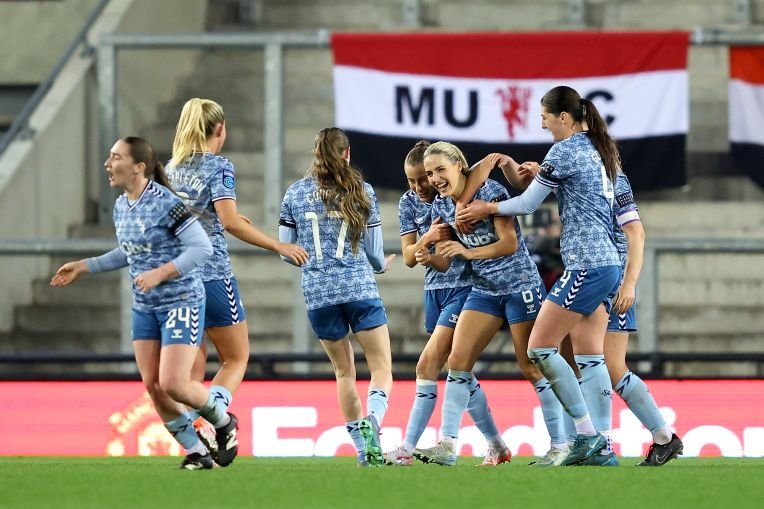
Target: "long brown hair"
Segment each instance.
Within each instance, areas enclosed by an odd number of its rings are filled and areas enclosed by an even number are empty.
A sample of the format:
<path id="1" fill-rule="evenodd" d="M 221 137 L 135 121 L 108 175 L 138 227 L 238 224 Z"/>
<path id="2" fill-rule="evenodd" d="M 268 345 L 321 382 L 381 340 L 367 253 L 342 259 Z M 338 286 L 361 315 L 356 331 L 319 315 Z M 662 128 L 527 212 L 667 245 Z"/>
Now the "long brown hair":
<path id="1" fill-rule="evenodd" d="M 141 163 L 145 164 L 144 176 L 150 180 L 153 180 L 172 191 L 172 187 L 164 169 L 164 165 L 158 159 L 156 151 L 150 143 L 143 138 L 134 136 L 130 136 L 120 139 L 129 146 L 129 153 L 135 164 Z"/>
<path id="2" fill-rule="evenodd" d="M 617 172 L 621 166 L 620 156 L 616 142 L 610 137 L 606 123 L 599 113 L 596 107 L 590 100 L 582 98 L 576 90 L 566 86 L 558 86 L 548 91 L 541 99 L 541 104 L 550 113 L 559 116 L 561 112 L 565 111 L 577 122 L 585 121 L 588 127 L 589 136 L 594 146 L 600 155 L 609 178 L 612 182 L 616 182 Z"/>
<path id="3" fill-rule="evenodd" d="M 315 178 L 318 184 L 318 193 L 327 211 L 339 209 L 341 216 L 347 222 L 353 254 L 357 253 L 361 238 L 371 212 L 371 202 L 364 188 L 364 182 L 360 172 L 351 166 L 345 157 L 345 153 L 349 148 L 349 141 L 344 131 L 336 127 L 322 129 L 316 136 L 314 142 L 314 159 L 308 173 Z"/>

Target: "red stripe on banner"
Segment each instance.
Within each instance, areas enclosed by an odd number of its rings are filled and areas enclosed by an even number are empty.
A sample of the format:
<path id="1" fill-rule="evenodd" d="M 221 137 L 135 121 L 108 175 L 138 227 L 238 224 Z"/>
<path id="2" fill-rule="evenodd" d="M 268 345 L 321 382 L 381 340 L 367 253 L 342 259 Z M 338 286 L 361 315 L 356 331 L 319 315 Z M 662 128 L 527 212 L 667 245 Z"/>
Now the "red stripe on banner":
<path id="1" fill-rule="evenodd" d="M 586 32 L 498 33 L 429 33 L 423 34 L 401 33 L 336 33 L 331 36 L 335 64 L 399 73 L 460 77 L 531 79 L 546 78 L 570 78 L 615 75 L 662 70 L 687 69 L 688 32 L 624 32 L 616 33 Z"/>
<path id="2" fill-rule="evenodd" d="M 754 84 L 764 85 L 764 47 L 758 46 L 740 46 L 738 47 L 730 47 L 729 62 L 731 79 L 737 79 Z"/>

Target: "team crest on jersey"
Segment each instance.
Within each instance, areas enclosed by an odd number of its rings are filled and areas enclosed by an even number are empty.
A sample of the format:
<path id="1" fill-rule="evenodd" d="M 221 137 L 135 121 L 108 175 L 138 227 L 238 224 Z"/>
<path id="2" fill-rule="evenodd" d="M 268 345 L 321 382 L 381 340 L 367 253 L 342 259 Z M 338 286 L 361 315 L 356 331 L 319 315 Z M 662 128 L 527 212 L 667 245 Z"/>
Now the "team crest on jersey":
<path id="1" fill-rule="evenodd" d="M 223 175 L 223 186 L 229 189 L 233 189 L 235 185 L 235 180 L 233 172 L 232 172 L 228 170 L 224 170 Z"/>

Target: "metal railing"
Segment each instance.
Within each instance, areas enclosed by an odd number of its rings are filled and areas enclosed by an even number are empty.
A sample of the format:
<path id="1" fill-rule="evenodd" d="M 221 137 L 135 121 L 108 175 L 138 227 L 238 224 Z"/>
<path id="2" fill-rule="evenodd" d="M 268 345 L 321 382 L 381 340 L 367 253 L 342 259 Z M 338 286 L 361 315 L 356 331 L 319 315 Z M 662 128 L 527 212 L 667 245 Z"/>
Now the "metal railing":
<path id="1" fill-rule="evenodd" d="M 10 127 L 0 138 L 0 153 L 1 155 L 16 137 L 29 131 L 28 125 L 30 118 L 69 60 L 81 46 L 85 46 L 83 51 L 92 51 L 93 48 L 89 47 L 86 40 L 88 32 L 108 4 L 110 0 L 101 0 L 88 16 L 80 30 L 46 79 L 38 85 L 34 92 L 14 119 Z"/>
<path id="2" fill-rule="evenodd" d="M 676 253 L 710 254 L 715 253 L 738 254 L 753 253 L 764 254 L 764 238 L 738 238 L 678 239 L 659 238 L 647 240 L 645 244 L 643 268 L 638 283 L 638 299 L 637 312 L 639 331 L 639 351 L 644 353 L 657 351 L 660 334 L 659 326 L 660 312 L 659 291 L 660 279 L 658 257 L 663 254 Z M 642 362 L 641 369 L 650 369 Z"/>
<path id="3" fill-rule="evenodd" d="M 764 352 L 676 353 L 662 352 L 659 347 L 660 330 L 659 325 L 660 311 L 659 292 L 660 286 L 659 259 L 662 254 L 680 253 L 706 254 L 721 253 L 737 254 L 744 253 L 764 254 L 764 238 L 668 239 L 647 239 L 642 274 L 640 278 L 637 310 L 639 329 L 638 351 L 628 357 L 639 362 L 639 371 L 656 378 L 663 375 L 665 363 L 686 361 L 701 362 L 764 362 Z M 278 363 L 295 362 L 294 370 L 286 377 L 313 376 L 307 374 L 309 363 L 324 359 L 323 354 L 308 353 L 310 334 L 300 288 L 299 271 L 295 270 L 295 276 L 292 281 L 294 290 L 292 334 L 292 353 L 252 355 L 251 359 L 267 376 L 284 376 L 273 367 Z M 79 362 L 116 363 L 132 361 L 130 331 L 132 294 L 129 278 L 123 277 L 120 284 L 122 332 L 121 339 L 121 355 L 102 355 L 83 352 L 72 356 L 44 353 L 29 353 L 0 356 L 0 364 L 16 362 Z M 0 244 L 0 256 L 70 256 L 81 257 L 105 252 L 116 246 L 113 239 L 89 239 L 85 240 L 3 240 Z M 231 254 L 257 255 L 270 254 L 265 251 L 234 240 L 229 247 Z M 514 355 L 501 353 L 482 356 L 481 362 L 489 367 L 492 362 L 513 361 Z M 415 356 L 395 355 L 396 362 L 416 362 Z M 416 302 L 419 303 L 420 295 L 416 295 Z"/>
<path id="4" fill-rule="evenodd" d="M 0 381 L 53 380 L 85 381 L 90 380 L 140 380 L 133 355 L 125 353 L 99 354 L 89 353 L 20 353 L 16 354 L 0 354 Z M 627 353 L 627 362 L 639 376 L 649 379 L 677 378 L 686 379 L 729 379 L 760 378 L 764 377 L 764 352 L 748 353 L 715 353 L 651 352 L 651 353 Z M 246 380 L 332 380 L 334 376 L 325 353 L 284 353 L 251 354 L 245 376 Z M 758 366 L 757 374 L 752 376 L 678 376 L 666 369 L 668 364 L 685 362 L 702 363 L 753 363 Z M 516 356 L 512 353 L 485 353 L 479 358 L 484 369 L 475 371 L 479 379 L 524 379 L 519 369 L 494 369 L 495 364 L 516 364 Z M 416 378 L 415 367 L 419 358 L 419 354 L 393 353 L 393 375 L 396 380 L 412 380 Z M 358 352 L 354 357 L 358 367 L 358 379 L 369 379 L 371 374 L 365 369 L 365 357 Z M 321 365 L 325 370 L 295 371 L 292 367 L 296 364 Z M 209 354 L 206 379 L 211 379 L 216 371 L 210 369 L 210 363 L 220 362 L 217 354 Z M 651 369 L 635 369 L 646 363 Z M 3 366 L 24 368 L 18 370 L 4 369 Z M 86 370 L 81 368 L 86 365 L 90 367 Z M 40 368 L 51 367 L 56 370 Z"/>

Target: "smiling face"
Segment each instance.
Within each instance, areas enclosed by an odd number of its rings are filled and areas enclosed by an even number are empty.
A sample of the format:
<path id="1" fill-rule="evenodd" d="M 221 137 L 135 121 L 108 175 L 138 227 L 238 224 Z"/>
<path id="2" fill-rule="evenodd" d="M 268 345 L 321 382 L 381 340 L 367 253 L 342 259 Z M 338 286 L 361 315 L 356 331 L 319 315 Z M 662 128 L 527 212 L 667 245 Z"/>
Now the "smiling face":
<path id="1" fill-rule="evenodd" d="M 120 188 L 129 192 L 143 182 L 147 178 L 143 175 L 145 168 L 145 163 L 140 163 L 136 164 L 133 160 L 130 151 L 130 147 L 124 140 L 118 140 L 113 146 L 110 151 L 109 158 L 105 161 L 104 165 L 109 176 L 109 181 L 110 187 Z"/>
<path id="2" fill-rule="evenodd" d="M 437 193 L 430 183 L 425 173 L 425 169 L 424 164 L 412 165 L 407 164 L 404 168 L 409 189 L 415 192 L 421 201 L 431 203 Z"/>
<path id="3" fill-rule="evenodd" d="M 560 115 L 556 115 L 550 112 L 542 105 L 541 109 L 542 129 L 549 130 L 553 137 L 554 141 L 559 141 L 569 136 L 572 132 L 571 127 L 567 125 L 570 115 L 566 112 L 561 112 Z"/>
<path id="4" fill-rule="evenodd" d="M 462 164 L 451 162 L 444 154 L 431 154 L 424 158 L 425 173 L 431 186 L 442 196 L 449 196 L 454 199 L 458 199 L 465 186 L 466 177 L 462 172 Z"/>

